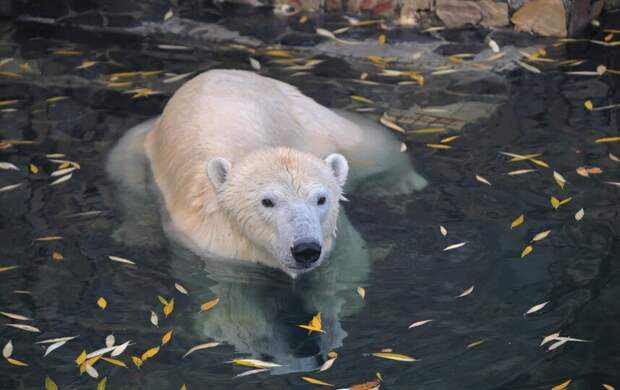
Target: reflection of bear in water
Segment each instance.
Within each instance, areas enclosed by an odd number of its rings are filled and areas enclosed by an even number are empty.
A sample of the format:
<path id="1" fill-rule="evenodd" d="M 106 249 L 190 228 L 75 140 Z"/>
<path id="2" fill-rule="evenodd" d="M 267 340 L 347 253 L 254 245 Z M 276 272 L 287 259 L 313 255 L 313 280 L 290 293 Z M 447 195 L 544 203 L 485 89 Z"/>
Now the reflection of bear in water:
<path id="1" fill-rule="evenodd" d="M 160 194 L 166 233 L 202 257 L 216 283 L 208 288 L 223 299 L 210 315 L 196 317 L 197 341 L 212 338 L 233 344 L 238 351 L 259 358 L 269 358 L 286 366 L 274 372 L 306 371 L 318 367 L 328 352 L 341 345 L 346 333 L 341 327 L 340 319 L 360 307 L 361 299 L 355 292 L 356 287 L 364 284 L 369 271 L 370 261 L 364 242 L 343 213 L 337 214 L 341 187 L 347 175 L 347 163 L 340 153 L 353 163 L 346 189 L 352 191 L 375 180 L 371 189 L 389 193 L 408 193 L 426 183 L 412 168 L 407 156 L 399 152 L 399 143 L 385 130 L 356 116 L 330 111 L 302 94 L 292 86 L 247 72 L 233 71 L 212 71 L 199 76 L 182 87 L 170 101 L 161 117 L 143 123 L 128 132 L 111 152 L 107 165 L 108 174 L 118 185 L 119 206 L 124 214 L 123 223 L 114 236 L 129 246 L 162 244 L 161 225 L 152 194 Z M 281 269 L 291 276 L 300 276 L 294 248 L 298 237 L 313 239 L 323 246 L 320 259 L 304 270 L 317 269 L 295 281 L 261 267 L 251 267 L 254 262 Z M 177 272 L 180 282 L 191 284 L 196 292 L 204 291 L 206 274 Z M 326 333 L 309 335 L 296 325 L 306 323 L 320 311 Z M 171 267 L 183 263 L 184 256 L 173 255 Z M 360 168 L 354 164 L 358 159 L 369 163 Z M 332 247 L 334 251 L 327 260 L 325 255 Z M 338 238 L 333 244 L 337 224 Z M 278 203 L 285 205 L 275 212 Z"/>

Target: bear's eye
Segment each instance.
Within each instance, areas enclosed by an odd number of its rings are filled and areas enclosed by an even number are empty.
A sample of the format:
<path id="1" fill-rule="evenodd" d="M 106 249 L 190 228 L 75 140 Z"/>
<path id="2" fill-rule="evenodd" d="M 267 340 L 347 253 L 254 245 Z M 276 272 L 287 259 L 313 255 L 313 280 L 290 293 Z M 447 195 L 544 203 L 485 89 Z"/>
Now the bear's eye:
<path id="1" fill-rule="evenodd" d="M 262 205 L 265 207 L 269 208 L 274 207 L 274 204 L 272 200 L 267 198 L 265 198 L 261 200 Z"/>
<path id="2" fill-rule="evenodd" d="M 325 204 L 326 200 L 326 197 L 325 196 L 321 196 L 321 198 L 320 196 L 317 202 L 318 205 L 322 205 Z"/>

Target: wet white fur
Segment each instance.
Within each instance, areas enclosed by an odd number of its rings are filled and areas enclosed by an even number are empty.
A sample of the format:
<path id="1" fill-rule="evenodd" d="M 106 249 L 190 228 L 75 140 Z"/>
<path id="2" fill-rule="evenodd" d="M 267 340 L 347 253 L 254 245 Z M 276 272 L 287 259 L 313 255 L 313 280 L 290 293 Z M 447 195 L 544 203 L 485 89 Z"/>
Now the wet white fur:
<path id="1" fill-rule="evenodd" d="M 326 253 L 333 245 L 341 187 L 347 175 L 334 168 L 346 160 L 338 158 L 328 165 L 322 158 L 334 153 L 343 153 L 353 165 L 348 186 L 351 190 L 368 176 L 383 176 L 386 182 L 381 188 L 390 192 L 408 193 L 426 183 L 412 168 L 406 156 L 398 152 L 399 143 L 384 130 L 360 118 L 332 111 L 318 104 L 290 85 L 245 71 L 214 70 L 202 74 L 182 86 L 170 100 L 160 119 L 139 126 L 141 135 L 146 133 L 145 144 L 155 182 L 163 198 L 173 229 L 185 243 L 197 251 L 224 257 L 258 262 L 269 266 L 283 268 L 290 259 L 290 244 L 296 232 L 286 230 L 283 222 L 300 210 L 311 220 L 320 221 L 323 243 Z M 260 198 L 265 192 L 281 196 L 287 210 L 276 217 L 261 213 Z M 322 192 L 328 195 L 328 210 L 322 215 L 312 204 L 317 194 Z M 216 161 L 211 179 L 208 174 L 208 161 Z"/>

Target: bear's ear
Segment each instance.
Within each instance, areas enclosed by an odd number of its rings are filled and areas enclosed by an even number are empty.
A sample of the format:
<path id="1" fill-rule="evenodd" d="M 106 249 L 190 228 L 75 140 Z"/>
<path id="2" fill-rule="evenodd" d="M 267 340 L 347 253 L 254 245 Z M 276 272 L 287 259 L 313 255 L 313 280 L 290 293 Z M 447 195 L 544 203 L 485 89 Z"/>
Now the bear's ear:
<path id="1" fill-rule="evenodd" d="M 338 181 L 340 186 L 344 186 L 348 175 L 349 167 L 348 163 L 346 159 L 343 155 L 336 153 L 331 154 L 325 158 L 325 161 Z"/>
<path id="2" fill-rule="evenodd" d="M 217 157 L 209 160 L 207 164 L 207 174 L 212 184 L 216 190 L 219 190 L 226 180 L 231 168 L 231 163 L 226 159 L 222 157 Z"/>

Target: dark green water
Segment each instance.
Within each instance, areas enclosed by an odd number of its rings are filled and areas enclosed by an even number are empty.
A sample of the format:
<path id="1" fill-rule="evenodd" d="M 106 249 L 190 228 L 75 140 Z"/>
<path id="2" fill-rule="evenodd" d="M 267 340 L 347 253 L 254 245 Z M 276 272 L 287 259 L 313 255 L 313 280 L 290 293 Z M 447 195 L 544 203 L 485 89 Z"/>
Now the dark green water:
<path id="1" fill-rule="evenodd" d="M 294 283 L 276 271 L 239 268 L 210 268 L 154 230 L 153 245 L 119 244 L 114 235 L 122 221 L 117 191 L 103 169 L 106 154 L 127 128 L 159 113 L 180 82 L 162 83 L 173 75 L 129 76 L 132 85 L 116 89 L 106 86 L 112 72 L 161 70 L 177 74 L 220 68 L 250 69 L 247 51 L 219 46 L 167 51 L 156 47 L 162 41 L 65 31 L 26 24 L 4 34 L 0 58 L 15 58 L 0 69 L 18 75 L 0 75 L 0 100 L 19 100 L 0 108 L 0 140 L 36 140 L 0 150 L 0 161 L 13 163 L 20 171 L 0 170 L 0 187 L 20 183 L 21 187 L 0 193 L 0 267 L 15 265 L 19 267 L 0 273 L 0 311 L 25 315 L 32 321 L 19 321 L 0 316 L 0 348 L 12 339 L 14 350 L 11 357 L 29 364 L 22 368 L 0 360 L 0 389 L 41 389 L 47 375 L 63 389 L 93 388 L 105 376 L 110 389 L 178 389 L 185 383 L 188 389 L 273 389 L 317 387 L 302 381 L 301 376 L 311 376 L 343 388 L 371 380 L 380 371 L 385 389 L 546 389 L 572 378 L 571 389 L 601 389 L 603 383 L 619 386 L 620 296 L 618 263 L 619 188 L 604 181 L 620 182 L 619 164 L 607 155 L 620 156 L 618 143 L 594 143 L 603 136 L 618 136 L 619 109 L 589 112 L 582 105 L 587 98 L 597 107 L 620 102 L 619 76 L 581 77 L 564 75 L 565 70 L 591 70 L 599 64 L 620 70 L 620 49 L 578 43 L 550 53 L 556 59 L 589 58 L 583 66 L 571 69 L 542 65 L 543 73 L 535 74 L 519 68 L 499 77 L 460 74 L 427 77 L 425 86 L 395 84 L 403 79 L 375 77 L 370 62 L 352 63 L 330 58 L 307 74 L 298 76 L 263 55 L 255 55 L 263 65 L 263 74 L 287 81 L 328 107 L 355 109 L 366 105 L 352 102 L 350 95 L 369 97 L 382 111 L 475 102 L 488 104 L 488 114 L 466 123 L 460 132 L 407 136 L 408 151 L 418 171 L 431 182 L 427 188 L 410 196 L 377 197 L 370 191 L 352 194 L 344 207 L 353 226 L 362 235 L 372 263 L 359 265 L 358 259 L 339 259 L 341 267 Z M 83 349 L 91 352 L 102 347 L 109 333 L 119 342 L 133 341 L 120 357 L 129 369 L 97 361 L 98 380 L 81 373 L 74 361 Z M 251 354 L 255 358 L 282 363 L 286 367 L 246 377 L 233 378 L 245 369 L 225 362 Z M 59 167 L 44 155 L 58 152 L 81 165 L 70 180 L 52 187 L 49 175 Z M 161 343 L 162 334 L 173 329 L 173 339 L 139 369 L 129 359 Z M 589 342 L 569 342 L 551 351 L 539 346 L 544 336 L 555 332 Z M 66 336 L 80 336 L 45 357 L 35 341 Z M 309 335 L 295 325 L 308 322 L 317 311 L 322 311 L 326 335 Z M 550 169 L 526 161 L 512 162 L 498 152 L 539 153 Z M 420 359 L 416 363 L 385 360 L 368 355 L 386 348 Z M 446 151 L 425 146 L 453 133 L 460 135 Z M 535 234 L 551 229 L 548 237 L 533 244 L 533 251 L 522 260 L 520 254 Z M 122 90 L 147 87 L 163 93 L 134 99 Z M 322 374 L 315 371 L 332 349 L 339 354 L 332 368 Z M 214 340 L 223 344 L 182 358 L 189 347 Z M 165 319 L 158 296 L 176 299 L 173 313 Z M 211 312 L 198 313 L 199 305 L 219 295 L 221 301 Z M 575 170 L 581 166 L 601 168 L 602 173 L 583 178 Z M 37 327 L 41 333 L 31 333 L 3 325 L 17 322 Z M 109 261 L 110 254 L 136 261 L 135 267 Z M 550 205 L 550 196 L 571 200 L 555 211 Z M 353 82 L 365 70 L 377 86 Z M 552 177 L 555 169 L 569 182 L 561 190 Z M 542 310 L 525 318 L 528 308 L 550 300 Z M 143 229 L 159 226 L 152 209 Z M 526 222 L 513 230 L 509 224 L 522 213 Z M 507 171 L 536 168 L 536 172 L 512 176 Z M 35 238 L 59 235 L 63 240 L 35 242 Z M 433 322 L 408 330 L 410 323 L 429 319 Z M 159 328 L 149 321 L 151 310 L 159 315 Z M 98 61 L 87 69 L 75 69 L 86 60 Z M 187 296 L 174 289 L 175 282 L 190 290 Z M 468 242 L 453 251 L 442 251 L 447 245 Z M 573 215 L 583 207 L 586 215 L 578 222 Z M 358 286 L 366 288 L 364 301 L 355 293 Z M 102 296 L 108 307 L 101 311 L 96 302 Z M 475 287 L 471 295 L 455 298 L 471 286 Z M 492 186 L 476 181 L 475 174 L 486 178 Z M 465 111 L 476 112 L 480 105 L 466 105 Z M 38 173 L 28 173 L 30 163 L 38 167 Z M 55 50 L 68 48 L 76 52 L 69 55 Z M 448 229 L 445 238 L 439 231 L 440 224 Z M 55 251 L 64 259 L 52 260 Z"/>

